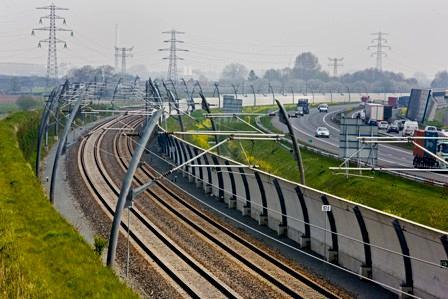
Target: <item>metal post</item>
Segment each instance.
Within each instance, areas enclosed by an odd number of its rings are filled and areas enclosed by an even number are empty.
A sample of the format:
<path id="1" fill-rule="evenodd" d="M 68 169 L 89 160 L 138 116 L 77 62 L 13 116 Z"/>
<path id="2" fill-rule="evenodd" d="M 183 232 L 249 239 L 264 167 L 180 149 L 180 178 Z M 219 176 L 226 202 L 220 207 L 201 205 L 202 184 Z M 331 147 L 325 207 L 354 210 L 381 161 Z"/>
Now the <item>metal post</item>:
<path id="1" fill-rule="evenodd" d="M 130 227 L 130 211 L 131 207 L 129 206 L 128 207 L 127 211 L 128 209 L 127 217 L 128 215 L 127 224 L 127 251 L 126 268 L 126 278 L 128 278 L 129 270 L 129 265 L 130 251 L 129 247 Z"/>
<path id="2" fill-rule="evenodd" d="M 110 268 L 113 264 L 115 257 L 117 245 L 122 212 L 131 187 L 134 174 L 139 164 L 142 155 L 149 139 L 157 124 L 157 123 L 163 112 L 162 108 L 158 109 L 145 126 L 137 147 L 133 155 L 127 172 L 124 178 L 115 210 L 114 217 L 110 234 L 107 259 L 107 264 Z"/>
<path id="3" fill-rule="evenodd" d="M 38 132 L 37 151 L 35 169 L 36 176 L 39 176 L 39 167 L 40 157 L 42 142 L 42 137 L 44 130 L 44 128 L 47 122 L 47 118 L 49 114 L 52 104 L 52 102 L 55 96 L 55 88 L 50 94 L 41 117 L 40 126 L 39 124 Z"/>
<path id="4" fill-rule="evenodd" d="M 349 99 L 349 103 L 351 103 L 351 99 L 350 88 L 347 86 L 348 95 Z"/>
<path id="5" fill-rule="evenodd" d="M 201 90 L 200 92 L 200 96 L 202 100 L 202 110 L 203 108 L 206 112 L 210 114 L 211 112 L 209 104 L 206 99 Z M 216 126 L 213 118 L 211 118 L 210 121 L 212 126 L 212 130 L 214 131 L 218 131 L 216 129 Z M 217 135 L 215 135 L 215 144 L 218 144 L 219 140 Z M 217 150 L 219 156 L 220 152 L 219 147 Z"/>
<path id="6" fill-rule="evenodd" d="M 327 244 L 327 217 L 328 219 L 327 214 L 327 212 L 324 212 L 325 223 L 324 238 L 324 251 L 325 259 L 328 260 L 327 247 L 328 247 Z"/>
<path id="7" fill-rule="evenodd" d="M 289 116 L 282 104 L 277 100 L 276 101 L 276 102 L 279 108 L 279 115 L 280 121 L 284 123 L 288 128 L 289 134 L 292 142 L 294 155 L 295 155 L 295 159 L 297 162 L 297 164 L 300 174 L 301 185 L 305 185 L 305 175 L 304 170 L 303 163 L 299 146 L 298 147 L 297 141 L 295 137 L 293 129 L 289 120 Z"/>
<path id="8" fill-rule="evenodd" d="M 65 125 L 63 136 L 60 138 L 55 156 L 54 160 L 52 173 L 50 187 L 50 201 L 53 205 L 54 201 L 54 192 L 55 182 L 57 174 L 57 170 L 58 166 L 59 158 L 65 145 L 69 131 L 79 109 L 83 99 L 82 95 L 80 95 L 75 104 Z"/>
<path id="9" fill-rule="evenodd" d="M 239 85 L 238 88 L 234 85 L 236 84 L 232 84 L 232 87 L 234 91 L 235 99 L 239 98 L 238 97 L 238 91 Z"/>
<path id="10" fill-rule="evenodd" d="M 217 92 L 218 100 L 218 108 L 221 108 L 221 97 L 218 85 L 218 83 L 215 83 L 215 87 Z"/>
<path id="11" fill-rule="evenodd" d="M 293 87 L 291 87 L 292 97 L 292 104 L 294 104 L 294 100 L 295 94 L 294 96 L 294 91 Z"/>
<path id="12" fill-rule="evenodd" d="M 269 83 L 268 88 L 271 92 L 272 94 L 273 104 L 274 106 L 276 99 L 275 101 L 275 96 L 273 88 L 271 84 L 272 83 Z"/>
<path id="13" fill-rule="evenodd" d="M 252 84 L 251 87 L 254 99 L 253 105 L 255 108 L 256 104 L 256 94 L 254 88 L 254 87 Z"/>

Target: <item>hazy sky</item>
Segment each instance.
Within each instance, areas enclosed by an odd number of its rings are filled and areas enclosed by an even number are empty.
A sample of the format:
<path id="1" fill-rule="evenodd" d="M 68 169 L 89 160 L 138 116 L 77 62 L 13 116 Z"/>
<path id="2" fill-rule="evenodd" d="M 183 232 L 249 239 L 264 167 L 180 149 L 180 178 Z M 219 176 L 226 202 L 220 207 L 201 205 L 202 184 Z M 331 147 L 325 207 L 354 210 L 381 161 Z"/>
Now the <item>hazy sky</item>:
<path id="1" fill-rule="evenodd" d="M 165 71 L 168 63 L 160 59 L 166 54 L 156 50 L 165 46 L 162 41 L 167 38 L 160 33 L 173 28 L 187 32 L 182 37 L 185 41 L 184 46 L 191 52 L 180 54 L 186 60 L 181 63 L 180 70 L 184 66 L 219 72 L 226 63 L 238 62 L 256 70 L 289 66 L 300 52 L 311 51 L 317 55 L 323 68 L 329 70 L 327 57 L 344 57 L 344 66 L 340 72 L 348 72 L 374 66 L 375 60 L 367 49 L 372 38 L 371 33 L 381 31 L 389 33 L 387 38 L 392 49 L 384 60 L 384 69 L 402 72 L 409 76 L 420 70 L 429 76 L 448 67 L 448 0 L 238 0 L 128 0 L 124 1 L 108 0 L 57 0 L 55 5 L 70 8 L 70 11 L 58 11 L 59 15 L 66 17 L 68 27 L 74 30 L 75 36 L 71 37 L 67 34 L 59 34 L 59 38 L 67 41 L 69 49 L 58 48 L 59 63 L 70 63 L 75 65 L 92 64 L 114 64 L 113 53 L 115 24 L 119 24 L 120 46 L 135 46 L 134 56 L 127 65 L 145 64 L 150 71 Z M 46 1 L 22 0 L 0 0 L 0 62 L 24 62 L 45 64 L 47 55 L 46 45 L 39 49 L 37 45 L 39 39 L 46 38 L 45 32 L 37 32 L 37 36 L 30 36 L 31 28 L 40 26 L 37 21 L 47 12 L 34 8 L 51 3 Z"/>

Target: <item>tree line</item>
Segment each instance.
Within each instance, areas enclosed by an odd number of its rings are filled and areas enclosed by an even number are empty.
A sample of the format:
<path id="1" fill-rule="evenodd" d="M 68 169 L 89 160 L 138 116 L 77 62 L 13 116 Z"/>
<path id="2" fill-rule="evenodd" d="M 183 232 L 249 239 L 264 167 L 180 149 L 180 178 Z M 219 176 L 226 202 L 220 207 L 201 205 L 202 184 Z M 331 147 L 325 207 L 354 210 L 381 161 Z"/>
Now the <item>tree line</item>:
<path id="1" fill-rule="evenodd" d="M 336 77 L 329 76 L 329 73 L 323 70 L 316 55 L 310 52 L 306 52 L 297 56 L 293 67 L 287 67 L 280 69 L 267 69 L 262 76 L 258 76 L 253 70 L 249 70 L 243 65 L 236 63 L 225 66 L 221 75 L 220 80 L 223 84 L 242 84 L 242 82 L 248 83 L 259 88 L 270 84 L 277 89 L 289 91 L 292 88 L 297 91 L 316 92 L 356 92 L 362 93 L 367 92 L 409 92 L 411 89 L 419 86 L 419 82 L 414 78 L 407 78 L 401 73 L 396 73 L 388 71 L 380 71 L 373 68 L 367 69 Z"/>

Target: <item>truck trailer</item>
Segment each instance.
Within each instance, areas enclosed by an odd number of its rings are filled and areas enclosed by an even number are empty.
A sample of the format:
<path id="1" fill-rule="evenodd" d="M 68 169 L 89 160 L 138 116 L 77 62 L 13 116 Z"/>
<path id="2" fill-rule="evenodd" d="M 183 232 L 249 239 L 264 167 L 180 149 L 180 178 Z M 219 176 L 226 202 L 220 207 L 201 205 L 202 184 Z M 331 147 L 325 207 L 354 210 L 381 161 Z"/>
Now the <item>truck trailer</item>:
<path id="1" fill-rule="evenodd" d="M 388 106 L 392 106 L 393 108 L 397 108 L 398 106 L 398 97 L 390 96 L 388 98 L 387 104 Z"/>
<path id="2" fill-rule="evenodd" d="M 380 121 L 384 119 L 384 106 L 380 104 L 371 103 L 367 103 L 365 107 L 365 111 L 366 115 L 365 119 L 367 123 L 368 122 L 371 120 Z"/>

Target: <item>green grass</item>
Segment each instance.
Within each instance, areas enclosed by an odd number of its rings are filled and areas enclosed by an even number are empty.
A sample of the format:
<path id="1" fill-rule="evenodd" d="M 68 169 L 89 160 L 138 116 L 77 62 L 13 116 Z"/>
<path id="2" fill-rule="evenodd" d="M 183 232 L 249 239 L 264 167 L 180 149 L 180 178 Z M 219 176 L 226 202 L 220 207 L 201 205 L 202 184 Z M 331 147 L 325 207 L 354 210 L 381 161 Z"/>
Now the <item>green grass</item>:
<path id="1" fill-rule="evenodd" d="M 382 173 L 363 173 L 374 178 L 351 177 L 347 179 L 342 175 L 336 175 L 327 168 L 339 165 L 340 161 L 332 158 L 324 157 L 307 150 L 302 150 L 306 181 L 307 185 L 352 201 L 364 204 L 373 208 L 380 210 L 426 225 L 443 230 L 448 230 L 448 188 L 441 188 L 419 183 Z M 247 141 L 241 142 L 247 154 L 243 154 L 240 145 L 236 141 L 232 141 L 221 149 L 221 153 L 241 162 L 259 165 L 261 169 L 293 181 L 299 182 L 298 171 L 295 160 L 287 150 L 270 141 L 261 141 L 255 142 Z M 202 118 L 201 111 L 195 111 L 192 116 L 197 117 L 197 122 L 183 116 L 186 129 L 201 129 L 210 128 L 210 121 Z M 223 130 L 236 129 L 247 130 L 251 128 L 239 122 L 222 120 L 217 122 L 217 128 Z M 187 140 L 206 148 L 211 145 L 207 142 L 212 138 L 205 136 L 187 136 Z M 276 109 L 272 106 L 244 108 L 248 112 L 265 112 Z M 178 125 L 174 119 L 169 119 L 169 129 L 178 131 Z M 269 117 L 263 117 L 261 121 L 265 127 L 272 128 Z M 254 117 L 244 117 L 248 121 L 254 124 Z"/>
<path id="2" fill-rule="evenodd" d="M 99 258 L 94 251 L 82 238 L 53 208 L 44 194 L 41 185 L 34 175 L 30 163 L 33 152 L 29 147 L 34 141 L 35 135 L 27 131 L 34 128 L 38 118 L 38 113 L 19 112 L 11 115 L 0 121 L 0 283 L 0 298 L 137 298 L 137 296 L 118 279 L 111 270 L 103 266 Z"/>

